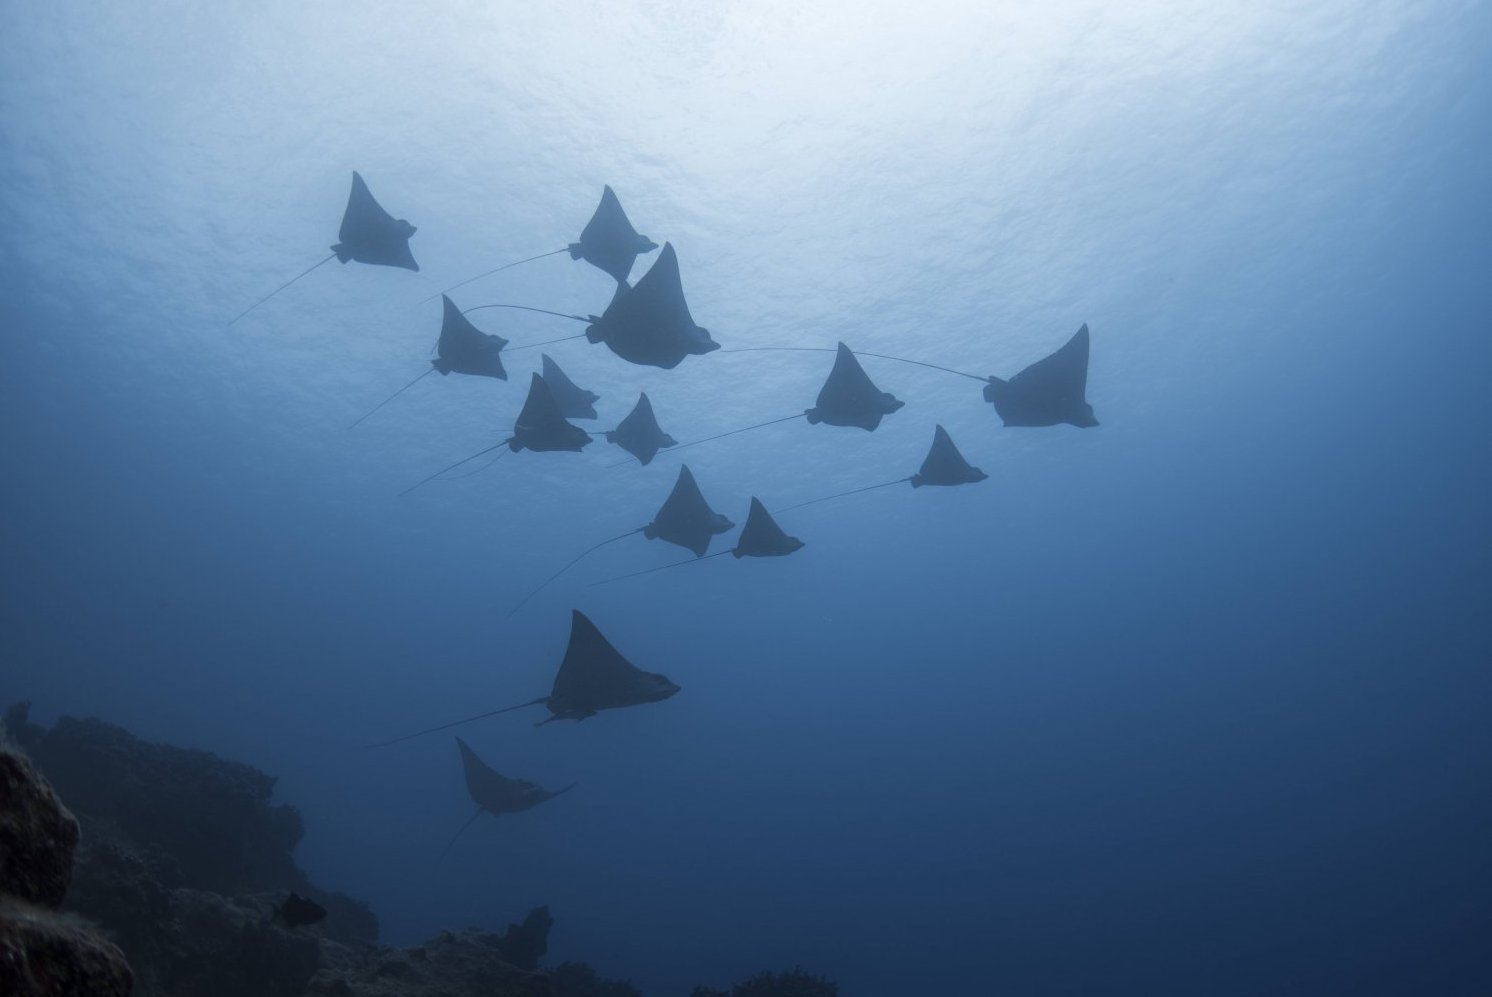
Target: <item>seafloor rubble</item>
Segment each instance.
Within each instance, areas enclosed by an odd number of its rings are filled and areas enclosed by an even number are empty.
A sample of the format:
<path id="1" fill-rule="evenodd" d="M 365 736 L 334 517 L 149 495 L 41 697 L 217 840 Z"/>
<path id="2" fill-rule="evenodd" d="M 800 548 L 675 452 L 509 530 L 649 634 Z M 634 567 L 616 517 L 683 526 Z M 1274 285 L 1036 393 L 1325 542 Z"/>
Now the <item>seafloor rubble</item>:
<path id="1" fill-rule="evenodd" d="M 378 921 L 366 903 L 314 886 L 292 857 L 305 828 L 294 808 L 272 803 L 274 779 L 255 769 L 202 752 L 149 743 L 103 721 L 64 718 L 48 729 L 29 722 L 26 703 L 8 709 L 0 735 L 0 993 L 22 997 L 87 994 L 174 997 L 642 997 L 629 983 L 603 979 L 582 962 L 541 967 L 553 918 L 542 906 L 501 934 L 475 929 L 442 933 L 422 946 L 401 949 L 378 944 Z M 835 997 L 835 985 L 798 971 L 758 976 L 727 991 L 696 988 L 704 997 Z M 274 915 L 274 907 L 292 891 L 326 908 L 326 918 L 312 927 L 291 927 Z"/>

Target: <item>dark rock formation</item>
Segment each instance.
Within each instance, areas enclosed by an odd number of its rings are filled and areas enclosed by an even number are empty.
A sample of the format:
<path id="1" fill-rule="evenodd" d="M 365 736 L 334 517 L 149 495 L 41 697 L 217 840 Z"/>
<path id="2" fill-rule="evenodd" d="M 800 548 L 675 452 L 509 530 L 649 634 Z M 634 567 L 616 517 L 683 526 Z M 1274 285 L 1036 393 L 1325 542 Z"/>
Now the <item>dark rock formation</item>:
<path id="1" fill-rule="evenodd" d="M 145 742 L 119 728 L 95 719 L 62 718 L 28 749 L 33 761 L 75 810 L 100 823 L 113 825 L 124 840 L 172 858 L 170 886 L 188 886 L 225 894 L 299 885 L 305 880 L 290 855 L 305 831 L 299 814 L 291 807 L 270 803 L 275 779 L 249 766 L 220 759 L 210 753 Z"/>
<path id="2" fill-rule="evenodd" d="M 134 978 L 121 950 L 80 920 L 54 913 L 65 897 L 71 876 L 73 852 L 79 835 L 78 823 L 24 756 L 10 749 L 0 749 L 0 992 L 9 997 L 68 997 L 75 994 L 96 997 L 129 997 Z"/>
<path id="3" fill-rule="evenodd" d="M 565 963 L 547 972 L 538 971 L 554 921 L 544 906 L 500 934 L 476 929 L 442 935 L 422 946 L 405 949 L 376 945 L 378 923 L 365 903 L 313 887 L 291 857 L 304 828 L 295 809 L 272 803 L 273 779 L 255 769 L 202 752 L 148 743 L 102 721 L 64 718 L 48 729 L 30 723 L 24 703 L 7 710 L 2 730 L 30 752 L 36 768 L 17 752 L 0 749 L 0 997 L 125 996 L 158 997 L 642 997 L 630 983 L 606 980 L 584 963 Z M 835 985 L 798 971 L 758 976 L 726 992 L 697 988 L 695 997 L 837 997 Z M 324 922 L 293 929 L 272 913 L 292 890 L 328 909 Z M 118 945 L 104 938 L 76 914 L 97 922 Z M 72 915 L 53 912 L 64 900 Z"/>
<path id="4" fill-rule="evenodd" d="M 13 997 L 130 997 L 134 977 L 119 948 L 81 921 L 36 908 L 0 902 L 0 993 Z"/>
<path id="5" fill-rule="evenodd" d="M 497 945 L 503 936 L 474 929 L 458 933 L 445 932 L 422 947 L 401 950 L 385 947 L 352 947 L 323 942 L 323 966 L 310 983 L 308 994 L 336 997 L 516 997 L 570 997 L 564 992 L 555 990 L 546 974 L 521 969 L 504 959 Z"/>
<path id="6" fill-rule="evenodd" d="M 367 904 L 313 886 L 291 855 L 305 828 L 295 808 L 271 803 L 275 779 L 251 767 L 209 753 L 147 742 L 101 720 L 62 718 L 49 730 L 29 723 L 23 704 L 6 711 L 6 725 L 27 747 L 34 761 L 78 815 L 84 832 L 69 908 L 100 923 L 119 938 L 139 970 L 144 960 L 135 954 L 140 947 L 157 948 L 166 943 L 154 929 L 168 920 L 167 905 L 171 891 L 186 889 L 232 896 L 272 892 L 266 911 L 293 890 L 329 910 L 317 933 L 347 943 L 377 941 L 378 922 Z"/>
<path id="7" fill-rule="evenodd" d="M 554 922 L 546 905 L 532 910 L 521 924 L 509 924 L 504 935 L 496 937 L 493 944 L 503 959 L 519 968 L 532 971 L 537 969 L 539 961 L 547 951 L 547 939 Z"/>
<path id="8" fill-rule="evenodd" d="M 787 972 L 775 973 L 765 972 L 734 986 L 728 991 L 699 986 L 693 990 L 691 997 L 838 997 L 839 991 L 837 984 L 795 968 Z"/>
<path id="9" fill-rule="evenodd" d="M 178 889 L 170 894 L 168 918 L 162 925 L 165 950 L 153 963 L 151 985 L 159 993 L 175 995 L 211 994 L 215 997 L 301 997 L 321 962 L 321 940 L 309 933 L 287 929 L 269 916 L 267 903 L 247 898 L 228 898 L 205 891 Z"/>
<path id="10" fill-rule="evenodd" d="M 322 937 L 353 944 L 377 940 L 377 920 L 365 904 L 312 886 L 291 855 L 304 829 L 295 809 L 272 803 L 273 779 L 255 769 L 202 752 L 149 743 L 102 721 L 64 718 L 48 729 L 30 723 L 23 703 L 6 711 L 5 724 L 77 814 L 72 840 L 83 830 L 76 858 L 66 908 L 99 924 L 123 948 L 138 978 L 137 993 L 145 997 L 186 995 L 300 997 L 320 963 Z M 294 890 L 328 909 L 327 920 L 313 931 L 293 929 L 272 918 L 273 908 Z"/>
<path id="11" fill-rule="evenodd" d="M 71 882 L 73 854 L 79 835 L 78 821 L 60 802 L 47 782 L 39 777 L 23 755 L 7 751 L 0 754 L 0 892 L 30 904 L 53 910 L 60 906 Z"/>
<path id="12" fill-rule="evenodd" d="M 552 969 L 548 974 L 556 997 L 642 997 L 642 993 L 626 981 L 614 981 L 601 978 L 592 967 L 584 963 L 566 962 Z"/>

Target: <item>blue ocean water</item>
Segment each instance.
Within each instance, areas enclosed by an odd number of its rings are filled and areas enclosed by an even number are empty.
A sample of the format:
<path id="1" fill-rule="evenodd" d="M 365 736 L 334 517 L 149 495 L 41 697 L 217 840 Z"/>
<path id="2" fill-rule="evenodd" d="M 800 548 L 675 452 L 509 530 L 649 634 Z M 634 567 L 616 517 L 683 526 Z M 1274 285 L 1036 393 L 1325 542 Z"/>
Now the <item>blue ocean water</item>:
<path id="1" fill-rule="evenodd" d="M 308 823 L 298 858 L 319 883 L 372 901 L 389 941 L 413 943 L 447 926 L 500 925 L 545 902 L 558 920 L 550 950 L 664 995 L 799 963 L 859 994 L 1488 993 L 1492 818 L 1487 414 L 1492 10 L 1480 3 L 747 3 L 26 5 L 0 7 L 0 455 L 0 624 L 6 699 L 32 698 L 39 718 L 88 714 L 263 767 Z M 643 233 L 676 245 L 693 316 L 725 347 L 849 345 L 1007 377 L 1090 324 L 1096 428 L 1004 429 L 973 380 L 867 359 L 870 376 L 908 403 L 873 433 L 790 422 L 620 469 L 616 448 L 509 457 L 482 474 L 397 495 L 420 477 L 506 436 L 540 351 L 511 354 L 512 381 L 429 377 L 353 431 L 345 426 L 424 368 L 440 325 L 437 291 L 480 270 L 573 241 L 607 183 Z M 499 770 L 576 791 L 531 812 L 474 825 L 439 866 L 434 857 L 471 810 L 447 734 L 369 752 L 367 742 L 545 693 L 578 607 L 626 654 L 684 687 L 672 701 L 535 730 L 527 713 L 495 718 L 461 732 Z M 649 520 L 686 459 L 713 506 L 740 523 L 753 494 L 774 508 L 915 472 L 938 422 L 991 478 L 956 490 L 885 488 L 783 517 L 805 550 L 776 561 L 720 559 L 610 585 L 589 583 L 677 560 L 678 550 L 632 537 L 597 552 L 509 620 L 507 608 L 571 555 Z M 719 353 L 659 372 L 578 341 L 549 348 L 575 381 L 600 393 L 604 429 L 647 390 L 666 430 L 687 440 L 802 411 L 829 369 L 827 354 Z M 356 168 L 390 212 L 413 222 L 420 274 L 353 264 L 324 266 L 228 329 L 232 316 L 327 252 Z M 611 279 L 560 255 L 471 284 L 456 299 L 598 313 Z M 520 345 L 579 331 L 549 316 L 487 311 L 477 324 Z"/>

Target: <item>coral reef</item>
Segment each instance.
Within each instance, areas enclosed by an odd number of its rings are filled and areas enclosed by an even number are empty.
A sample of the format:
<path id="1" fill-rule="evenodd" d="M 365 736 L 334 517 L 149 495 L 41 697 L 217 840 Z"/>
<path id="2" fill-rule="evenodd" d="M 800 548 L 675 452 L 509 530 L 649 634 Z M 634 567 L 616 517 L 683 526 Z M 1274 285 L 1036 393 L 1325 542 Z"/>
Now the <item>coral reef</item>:
<path id="1" fill-rule="evenodd" d="M 62 997 L 85 994 L 97 997 L 128 997 L 134 978 L 121 950 L 85 922 L 56 912 L 66 895 L 71 877 L 73 854 L 79 835 L 78 822 L 22 754 L 0 747 L 0 992 L 10 997 Z"/>

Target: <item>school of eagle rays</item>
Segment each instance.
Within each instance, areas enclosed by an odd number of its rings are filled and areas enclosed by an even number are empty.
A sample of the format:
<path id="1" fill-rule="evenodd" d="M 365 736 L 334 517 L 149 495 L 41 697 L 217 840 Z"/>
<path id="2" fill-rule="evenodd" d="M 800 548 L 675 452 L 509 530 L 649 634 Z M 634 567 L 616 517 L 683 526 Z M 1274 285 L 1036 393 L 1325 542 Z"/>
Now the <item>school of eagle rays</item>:
<path id="1" fill-rule="evenodd" d="M 677 252 L 667 241 L 636 285 L 629 283 L 637 258 L 661 248 L 636 230 L 609 185 L 575 243 L 480 273 L 442 291 L 443 318 L 431 367 L 351 424 L 360 424 L 430 373 L 509 379 L 502 355 L 508 340 L 480 329 L 467 315 L 483 309 L 520 308 L 586 324 L 584 333 L 509 350 L 580 338 L 606 347 L 628 363 L 672 370 L 688 358 L 723 349 L 695 320 L 685 300 Z M 789 420 L 872 431 L 905 404 L 875 385 L 851 348 L 841 341 L 834 347 L 755 347 L 734 352 L 778 350 L 833 354 L 832 367 L 812 406 L 800 413 L 682 444 L 664 430 L 645 392 L 614 429 L 593 435 L 571 420 L 595 420 L 598 395 L 575 384 L 548 354 L 541 355 L 541 370 L 530 375 L 526 398 L 506 438 L 407 487 L 404 494 L 494 450 L 499 458 L 521 452 L 580 452 L 600 435 L 645 466 L 662 450 L 688 447 Z M 550 713 L 542 722 L 583 720 L 600 712 L 662 702 L 677 694 L 681 687 L 662 673 L 647 671 L 627 659 L 581 611 L 573 610 L 568 644 L 549 694 L 380 742 L 379 748 L 518 709 L 543 705 Z M 713 557 L 786 557 L 805 545 L 786 532 L 757 497 L 750 498 L 748 515 L 733 547 L 709 554 L 714 538 L 735 528 L 735 523 L 712 508 L 688 466 L 681 465 L 675 484 L 647 523 L 578 552 L 509 609 L 510 616 L 582 558 L 604 546 L 637 535 L 687 549 L 693 557 L 609 580 L 616 581 Z M 981 382 L 983 395 L 1006 427 L 1097 426 L 1086 395 L 1090 332 L 1084 323 L 1061 347 L 1007 378 L 977 375 L 913 359 L 873 353 L 858 354 L 925 367 Z M 616 292 L 601 315 L 576 315 L 513 304 L 486 304 L 461 310 L 449 294 L 498 271 L 563 253 L 600 269 L 616 281 Z M 386 212 L 357 172 L 331 254 L 246 308 L 229 325 L 332 259 L 419 271 L 409 243 L 417 227 Z M 575 782 L 556 791 L 497 772 L 457 737 L 465 782 L 477 810 L 456 836 L 485 812 L 495 816 L 530 809 L 574 788 Z M 776 514 L 852 494 L 897 485 L 950 487 L 981 482 L 988 475 L 968 463 L 946 430 L 937 424 L 925 459 L 914 473 L 777 509 Z"/>

